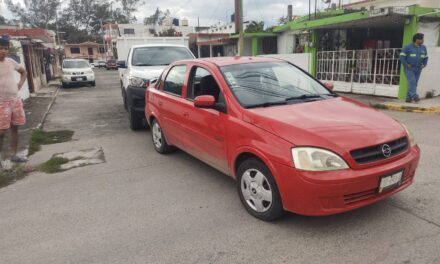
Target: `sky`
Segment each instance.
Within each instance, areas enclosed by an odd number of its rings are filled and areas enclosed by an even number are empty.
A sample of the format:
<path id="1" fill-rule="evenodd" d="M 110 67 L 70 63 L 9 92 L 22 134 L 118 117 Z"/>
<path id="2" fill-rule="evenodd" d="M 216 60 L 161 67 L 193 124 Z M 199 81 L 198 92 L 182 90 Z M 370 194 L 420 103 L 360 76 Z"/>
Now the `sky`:
<path id="1" fill-rule="evenodd" d="M 230 17 L 234 12 L 234 0 L 161 0 L 159 1 L 145 0 L 145 4 L 139 8 L 135 15 L 139 23 L 142 23 L 144 17 L 148 16 L 154 13 L 157 6 L 162 10 L 169 9 L 172 17 L 181 18 L 188 18 L 190 26 L 197 26 L 197 19 L 200 18 L 200 26 L 209 26 L 221 22 L 230 22 Z M 293 4 L 293 15 L 303 15 L 308 13 L 309 0 L 243 0 L 244 20 L 249 20 L 264 21 L 266 26 L 276 25 L 280 16 L 286 16 L 287 12 L 287 5 Z M 7 9 L 4 3 L 0 3 L 0 14 L 9 19 L 14 17 Z M 316 0 L 318 9 L 326 7 L 322 0 Z M 312 11 L 313 13 L 315 0 L 311 0 L 312 4 Z M 22 2 L 22 0 L 16 0 L 13 2 Z M 67 2 L 67 0 L 62 0 L 62 2 Z M 332 1 L 337 2 L 337 0 Z"/>

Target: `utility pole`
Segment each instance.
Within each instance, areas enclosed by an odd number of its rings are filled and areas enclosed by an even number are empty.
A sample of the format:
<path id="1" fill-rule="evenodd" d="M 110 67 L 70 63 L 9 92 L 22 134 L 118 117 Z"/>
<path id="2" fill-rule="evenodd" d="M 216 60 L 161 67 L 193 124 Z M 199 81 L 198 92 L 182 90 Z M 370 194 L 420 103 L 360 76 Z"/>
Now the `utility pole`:
<path id="1" fill-rule="evenodd" d="M 244 41 L 243 22 L 243 0 L 235 0 L 235 18 L 236 34 L 238 31 L 239 35 L 239 56 L 243 56 L 244 50 Z"/>
<path id="2" fill-rule="evenodd" d="M 317 0 L 315 0 L 315 9 L 314 7 L 315 10 L 314 15 L 314 19 L 316 19 L 317 11 Z"/>
<path id="3" fill-rule="evenodd" d="M 311 20 L 311 0 L 309 0 L 309 20 Z"/>

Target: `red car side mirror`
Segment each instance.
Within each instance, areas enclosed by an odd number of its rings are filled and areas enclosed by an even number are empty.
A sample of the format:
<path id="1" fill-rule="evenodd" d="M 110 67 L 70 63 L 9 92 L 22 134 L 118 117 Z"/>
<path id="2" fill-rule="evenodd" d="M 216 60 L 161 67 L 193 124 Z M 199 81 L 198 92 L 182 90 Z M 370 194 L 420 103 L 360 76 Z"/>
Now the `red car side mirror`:
<path id="1" fill-rule="evenodd" d="M 200 108 L 213 108 L 215 105 L 215 100 L 214 96 L 210 95 L 200 95 L 202 96 L 197 96 L 194 100 L 194 106 Z"/>
<path id="2" fill-rule="evenodd" d="M 324 85 L 328 90 L 333 91 L 334 87 L 334 84 L 331 82 L 328 82 L 324 83 Z"/>

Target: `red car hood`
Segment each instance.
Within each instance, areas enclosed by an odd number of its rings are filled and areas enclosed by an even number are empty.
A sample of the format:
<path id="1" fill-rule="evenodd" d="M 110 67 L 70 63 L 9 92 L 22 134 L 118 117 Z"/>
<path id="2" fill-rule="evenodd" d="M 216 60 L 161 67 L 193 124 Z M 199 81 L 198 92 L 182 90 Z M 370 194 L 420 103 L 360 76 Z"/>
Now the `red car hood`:
<path id="1" fill-rule="evenodd" d="M 260 128 L 272 133 L 297 146 L 314 146 L 328 148 L 338 152 L 342 152 L 383 143 L 397 139 L 406 135 L 406 131 L 398 122 L 384 114 L 368 106 L 353 100 L 341 97 L 326 100 L 262 108 L 248 109 L 243 116 L 244 120 L 251 123 Z"/>

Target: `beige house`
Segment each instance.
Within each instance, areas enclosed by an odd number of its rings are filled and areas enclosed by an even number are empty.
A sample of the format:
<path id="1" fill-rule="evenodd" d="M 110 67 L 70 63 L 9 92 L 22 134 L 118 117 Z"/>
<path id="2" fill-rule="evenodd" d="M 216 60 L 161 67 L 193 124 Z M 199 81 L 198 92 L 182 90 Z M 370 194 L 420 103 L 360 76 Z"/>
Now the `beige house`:
<path id="1" fill-rule="evenodd" d="M 83 42 L 85 43 L 73 44 L 65 44 L 65 58 L 68 59 L 85 59 L 89 61 L 89 62 L 93 62 L 96 60 L 106 60 L 106 52 L 105 47 L 103 44 L 99 44 L 95 42 Z"/>

